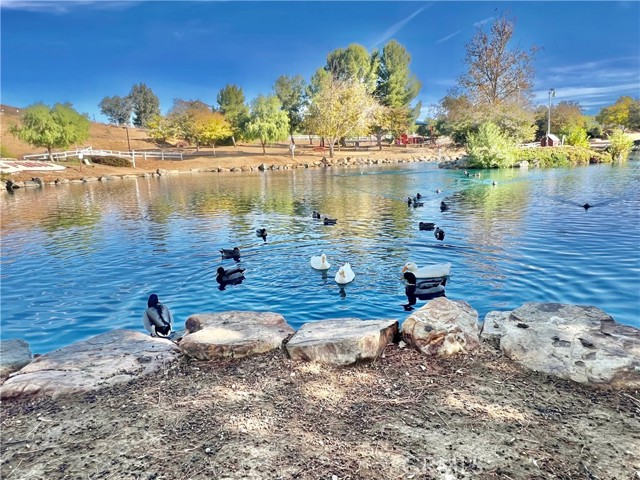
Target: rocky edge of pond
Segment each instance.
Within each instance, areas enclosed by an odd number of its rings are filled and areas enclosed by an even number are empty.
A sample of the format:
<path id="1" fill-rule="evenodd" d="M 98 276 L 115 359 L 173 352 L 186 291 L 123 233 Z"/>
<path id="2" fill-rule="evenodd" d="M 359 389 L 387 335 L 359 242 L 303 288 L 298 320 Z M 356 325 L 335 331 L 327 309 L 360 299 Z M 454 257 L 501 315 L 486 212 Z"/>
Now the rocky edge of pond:
<path id="1" fill-rule="evenodd" d="M 349 167 L 373 165 L 424 162 L 438 162 L 439 168 L 455 169 L 468 168 L 468 157 L 464 155 L 458 157 L 443 155 L 439 157 L 411 156 L 404 158 L 375 158 L 359 157 L 323 158 L 315 161 L 295 162 L 280 164 L 271 164 L 261 163 L 250 165 L 245 165 L 229 168 L 225 167 L 178 169 L 168 169 L 158 168 L 153 171 L 136 174 L 110 175 L 93 176 L 87 175 L 72 179 L 66 178 L 58 178 L 52 181 L 45 181 L 39 177 L 34 177 L 30 180 L 16 181 L 10 180 L 0 181 L 0 186 L 12 190 L 23 188 L 37 188 L 47 185 L 58 185 L 74 183 L 81 183 L 104 182 L 123 179 L 157 177 L 188 173 L 209 172 L 213 173 L 234 172 L 249 172 L 316 168 Z"/>
<path id="2" fill-rule="evenodd" d="M 527 303 L 512 311 L 492 311 L 487 314 L 482 325 L 478 321 L 478 314 L 468 303 L 443 297 L 430 301 L 407 317 L 400 330 L 396 319 L 362 320 L 352 318 L 330 319 L 304 324 L 296 333 L 281 314 L 267 312 L 230 312 L 193 314 L 186 320 L 186 331 L 178 342 L 153 337 L 138 331 L 120 330 L 104 333 L 34 358 L 25 341 L 13 339 L 0 342 L 1 373 L 5 379 L 0 388 L 0 399 L 51 397 L 83 393 L 114 385 L 156 372 L 182 357 L 200 360 L 238 359 L 284 348 L 291 360 L 343 366 L 377 359 L 389 343 L 400 343 L 428 357 L 472 354 L 484 342 L 501 351 L 503 355 L 526 368 L 583 384 L 614 389 L 640 389 L 640 329 L 616 323 L 613 318 L 597 307 L 551 303 Z"/>

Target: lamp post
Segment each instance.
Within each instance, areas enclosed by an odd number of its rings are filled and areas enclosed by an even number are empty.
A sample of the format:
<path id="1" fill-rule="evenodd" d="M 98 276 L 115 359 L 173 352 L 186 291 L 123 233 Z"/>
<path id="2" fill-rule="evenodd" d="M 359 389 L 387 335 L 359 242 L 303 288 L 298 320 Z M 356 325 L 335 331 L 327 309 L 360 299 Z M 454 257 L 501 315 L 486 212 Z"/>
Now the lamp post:
<path id="1" fill-rule="evenodd" d="M 550 129 L 551 123 L 550 119 L 551 113 L 551 98 L 556 96 L 555 95 L 555 89 L 551 88 L 548 93 L 548 122 L 547 137 L 551 133 Z"/>

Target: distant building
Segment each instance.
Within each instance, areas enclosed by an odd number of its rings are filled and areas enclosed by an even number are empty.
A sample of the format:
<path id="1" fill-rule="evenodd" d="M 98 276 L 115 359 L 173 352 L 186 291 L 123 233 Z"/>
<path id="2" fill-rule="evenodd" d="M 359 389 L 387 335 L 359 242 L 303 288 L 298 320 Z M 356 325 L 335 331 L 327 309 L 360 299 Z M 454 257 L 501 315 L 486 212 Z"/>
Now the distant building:
<path id="1" fill-rule="evenodd" d="M 541 140 L 541 146 L 546 147 L 544 146 L 554 147 L 552 146 L 557 146 L 561 144 L 560 140 L 556 135 L 552 134 L 549 134 L 545 135 Z"/>

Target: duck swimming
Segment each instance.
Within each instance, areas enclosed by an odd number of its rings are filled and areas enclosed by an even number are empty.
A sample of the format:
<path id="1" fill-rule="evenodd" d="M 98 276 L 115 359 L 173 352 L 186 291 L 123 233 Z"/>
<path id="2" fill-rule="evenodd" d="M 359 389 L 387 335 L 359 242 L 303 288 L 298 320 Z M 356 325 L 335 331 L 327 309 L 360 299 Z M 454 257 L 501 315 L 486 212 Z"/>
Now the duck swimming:
<path id="1" fill-rule="evenodd" d="M 321 219 L 321 217 L 320 213 L 314 210 L 312 214 L 312 218 L 317 219 Z"/>
<path id="2" fill-rule="evenodd" d="M 234 247 L 233 249 L 220 249 L 221 254 L 223 258 L 232 258 L 236 259 L 240 257 L 240 251 L 238 247 Z"/>
<path id="3" fill-rule="evenodd" d="M 587 210 L 593 206 L 588 203 L 586 203 L 583 205 L 581 206 L 586 210 Z"/>
<path id="4" fill-rule="evenodd" d="M 326 256 L 324 253 L 319 256 L 312 256 L 310 262 L 311 267 L 317 270 L 327 270 L 330 268 L 330 264 L 327 260 Z"/>
<path id="5" fill-rule="evenodd" d="M 443 201 L 441 201 L 440 208 L 441 212 L 448 210 L 449 206 Z"/>
<path id="6" fill-rule="evenodd" d="M 419 222 L 419 230 L 424 231 L 430 231 L 434 230 L 435 226 L 435 223 L 429 222 Z"/>
<path id="7" fill-rule="evenodd" d="M 266 228 L 259 228 L 257 229 L 256 230 L 256 235 L 266 241 L 267 233 L 267 232 Z"/>
<path id="8" fill-rule="evenodd" d="M 349 263 L 347 262 L 339 269 L 335 276 L 335 281 L 339 284 L 346 284 L 351 282 L 355 279 L 355 275 Z"/>
<path id="9" fill-rule="evenodd" d="M 216 281 L 220 284 L 231 284 L 235 282 L 241 281 L 244 277 L 244 273 L 245 269 L 241 267 L 233 267 L 225 270 L 223 267 L 218 267 L 217 272 Z"/>
<path id="10" fill-rule="evenodd" d="M 337 219 L 327 218 L 329 217 L 324 217 L 323 221 L 324 225 L 334 225 L 337 223 Z"/>
<path id="11" fill-rule="evenodd" d="M 444 230 L 443 230 L 438 227 L 437 227 L 434 233 L 435 238 L 440 241 L 443 241 L 445 237 L 445 233 Z"/>
<path id="12" fill-rule="evenodd" d="M 402 273 L 408 272 L 412 274 L 420 281 L 424 281 L 428 279 L 439 280 L 439 283 L 446 284 L 447 277 L 449 277 L 452 264 L 448 263 L 429 265 L 420 268 L 413 262 L 407 262 L 402 269 Z"/>

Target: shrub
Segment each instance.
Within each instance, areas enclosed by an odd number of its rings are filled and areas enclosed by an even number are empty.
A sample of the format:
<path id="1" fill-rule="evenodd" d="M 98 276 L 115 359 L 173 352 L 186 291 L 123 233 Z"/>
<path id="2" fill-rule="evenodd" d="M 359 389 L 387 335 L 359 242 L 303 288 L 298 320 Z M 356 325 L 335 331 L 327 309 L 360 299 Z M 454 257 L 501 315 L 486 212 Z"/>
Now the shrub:
<path id="1" fill-rule="evenodd" d="M 131 167 L 132 165 L 131 161 L 125 158 L 110 156 L 97 156 L 95 157 L 91 157 L 90 159 L 93 163 L 107 166 L 120 167 Z"/>
<path id="2" fill-rule="evenodd" d="M 540 167 L 556 167 L 595 163 L 607 163 L 612 161 L 611 156 L 605 152 L 599 152 L 583 147 L 565 145 L 565 146 L 524 149 L 520 149 L 516 152 L 515 157 L 516 161 L 528 161 Z"/>
<path id="3" fill-rule="evenodd" d="M 467 149 L 470 159 L 470 166 L 476 168 L 486 168 L 507 167 L 512 166 L 514 162 L 515 142 L 508 137 L 498 126 L 490 122 L 482 123 L 477 132 L 469 133 L 467 141 Z"/>
<path id="4" fill-rule="evenodd" d="M 579 126 L 572 126 L 568 131 L 566 140 L 566 144 L 585 148 L 589 148 L 589 142 L 586 130 Z"/>
<path id="5" fill-rule="evenodd" d="M 633 146 L 633 141 L 628 137 L 624 133 L 621 129 L 617 129 L 609 136 L 610 146 L 608 150 L 614 160 L 626 160 Z"/>

